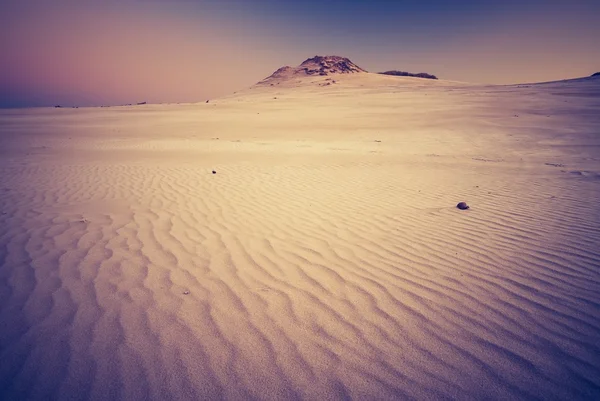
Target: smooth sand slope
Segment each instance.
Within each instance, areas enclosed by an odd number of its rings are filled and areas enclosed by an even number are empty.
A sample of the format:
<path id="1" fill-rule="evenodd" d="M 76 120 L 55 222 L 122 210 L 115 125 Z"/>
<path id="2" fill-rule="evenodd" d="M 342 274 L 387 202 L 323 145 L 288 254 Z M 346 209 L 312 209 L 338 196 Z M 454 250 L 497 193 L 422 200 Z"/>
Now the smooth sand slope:
<path id="1" fill-rule="evenodd" d="M 208 103 L 107 108 L 0 110 L 0 400 L 382 399 L 459 400 L 504 399 L 600 399 L 600 78 L 535 85 L 490 87 L 361 73 L 338 77 L 322 76 L 257 86 Z M 466 212 L 454 208 L 460 200 L 472 205 Z"/>

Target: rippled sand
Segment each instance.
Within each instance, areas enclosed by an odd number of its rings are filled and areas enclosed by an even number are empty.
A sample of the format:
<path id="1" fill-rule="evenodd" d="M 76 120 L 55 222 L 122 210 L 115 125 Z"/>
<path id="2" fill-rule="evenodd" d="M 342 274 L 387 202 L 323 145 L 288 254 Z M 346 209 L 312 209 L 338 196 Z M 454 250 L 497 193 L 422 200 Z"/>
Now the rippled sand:
<path id="1" fill-rule="evenodd" d="M 379 399 L 598 399 L 600 395 L 600 106 L 600 79 L 521 87 L 485 87 L 363 74 L 323 87 L 324 77 L 298 87 L 256 87 L 210 103 L 107 108 L 0 110 L 0 398 L 4 400 Z M 472 208 L 462 212 L 454 206 L 465 200 Z"/>

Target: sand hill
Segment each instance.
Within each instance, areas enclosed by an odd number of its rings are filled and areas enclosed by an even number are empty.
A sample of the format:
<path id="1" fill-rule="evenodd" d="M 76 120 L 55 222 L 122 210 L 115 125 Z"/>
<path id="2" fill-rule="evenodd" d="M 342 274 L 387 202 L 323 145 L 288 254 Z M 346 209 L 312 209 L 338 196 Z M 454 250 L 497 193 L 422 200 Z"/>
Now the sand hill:
<path id="1" fill-rule="evenodd" d="M 367 73 L 344 58 L 313 58 L 299 68 L 283 69 L 266 81 L 224 98 L 190 105 L 146 105 L 112 108 L 0 110 L 0 400 L 194 400 L 198 399 L 331 400 L 359 399 L 414 400 L 600 399 L 600 140 L 600 79 L 590 78 L 542 84 L 491 86 Z M 455 208 L 461 200 L 469 204 L 468 211 Z"/>
<path id="2" fill-rule="evenodd" d="M 345 74 L 358 74 L 362 75 L 369 72 L 355 64 L 347 58 L 338 56 L 315 56 L 304 61 L 297 67 L 284 66 L 275 71 L 274 73 L 257 84 L 259 86 L 274 86 L 283 84 L 287 86 L 297 83 L 326 82 L 327 85 L 335 83 L 335 78 Z M 399 71 L 387 71 L 379 73 L 384 75 L 436 79 L 437 77 L 424 73 L 411 73 Z M 329 78 L 321 78 L 326 76 Z"/>
<path id="3" fill-rule="evenodd" d="M 317 75 L 324 76 L 334 74 L 345 74 L 366 72 L 367 71 L 359 67 L 348 59 L 348 58 L 336 56 L 315 56 L 304 61 L 297 67 L 284 66 L 273 73 L 272 75 L 265 79 L 265 81 L 276 79 L 289 79 L 295 76 L 310 76 Z"/>

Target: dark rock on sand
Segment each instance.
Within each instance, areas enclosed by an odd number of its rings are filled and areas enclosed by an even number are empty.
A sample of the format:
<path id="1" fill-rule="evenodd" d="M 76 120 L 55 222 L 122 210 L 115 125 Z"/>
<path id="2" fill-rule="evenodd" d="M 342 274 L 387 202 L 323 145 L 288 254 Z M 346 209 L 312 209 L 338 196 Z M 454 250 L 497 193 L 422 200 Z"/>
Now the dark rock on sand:
<path id="1" fill-rule="evenodd" d="M 466 202 L 459 202 L 456 207 L 461 210 L 465 210 L 469 209 L 469 207 Z"/>

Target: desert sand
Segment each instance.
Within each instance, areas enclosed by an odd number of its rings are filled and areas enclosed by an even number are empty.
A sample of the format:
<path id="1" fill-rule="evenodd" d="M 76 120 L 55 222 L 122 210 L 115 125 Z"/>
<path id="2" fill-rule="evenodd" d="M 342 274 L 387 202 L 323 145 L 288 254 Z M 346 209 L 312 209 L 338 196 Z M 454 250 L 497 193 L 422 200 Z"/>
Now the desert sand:
<path id="1" fill-rule="evenodd" d="M 256 399 L 269 400 L 408 399 L 429 400 L 536 399 L 591 400 L 600 396 L 600 77 L 539 84 L 493 86 L 362 73 L 268 81 L 208 103 L 97 108 L 0 110 L 0 397 L 4 400 L 145 400 Z M 469 211 L 455 208 L 460 200 L 470 204 Z"/>

